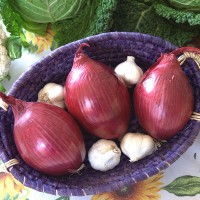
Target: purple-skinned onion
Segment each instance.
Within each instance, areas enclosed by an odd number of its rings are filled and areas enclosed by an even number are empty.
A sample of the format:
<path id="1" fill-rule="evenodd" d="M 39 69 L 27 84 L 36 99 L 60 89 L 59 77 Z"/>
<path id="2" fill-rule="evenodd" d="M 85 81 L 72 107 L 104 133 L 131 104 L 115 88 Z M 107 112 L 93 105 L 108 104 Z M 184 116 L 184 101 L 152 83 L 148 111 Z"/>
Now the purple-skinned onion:
<path id="1" fill-rule="evenodd" d="M 78 170 L 83 166 L 83 162 L 85 158 L 86 153 L 85 146 L 82 133 L 77 122 L 73 119 L 71 115 L 62 109 L 56 106 L 45 103 L 37 102 L 26 102 L 4 94 L 0 92 L 0 98 L 4 101 L 0 104 L 5 110 L 7 105 L 11 106 L 14 116 L 14 140 L 17 149 L 20 155 L 25 162 L 33 168 L 38 171 L 48 175 L 57 176 L 63 175 L 69 173 L 74 173 Z"/>
<path id="2" fill-rule="evenodd" d="M 140 124 L 145 131 L 153 137 L 160 140 L 167 140 L 175 135 L 185 127 L 190 118 L 193 111 L 194 104 L 194 100 L 192 88 L 187 77 L 183 71 L 176 57 L 179 54 L 185 51 L 189 51 L 200 52 L 200 50 L 195 48 L 189 47 L 184 47 L 176 50 L 168 54 L 166 53 L 161 56 L 144 74 L 140 81 L 137 84 L 134 90 L 133 98 L 134 108 L 135 114 Z"/>
<path id="3" fill-rule="evenodd" d="M 75 55 L 73 66 L 70 72 L 67 77 L 65 85 L 65 100 L 68 111 L 72 114 L 85 129 L 92 134 L 96 136 L 101 138 L 108 139 L 118 138 L 124 135 L 128 127 L 130 119 L 130 96 L 128 90 L 123 82 L 115 75 L 114 70 L 110 68 L 106 65 L 98 61 L 92 59 L 82 52 L 84 47 L 89 47 L 89 43 L 82 43 L 79 47 Z"/>

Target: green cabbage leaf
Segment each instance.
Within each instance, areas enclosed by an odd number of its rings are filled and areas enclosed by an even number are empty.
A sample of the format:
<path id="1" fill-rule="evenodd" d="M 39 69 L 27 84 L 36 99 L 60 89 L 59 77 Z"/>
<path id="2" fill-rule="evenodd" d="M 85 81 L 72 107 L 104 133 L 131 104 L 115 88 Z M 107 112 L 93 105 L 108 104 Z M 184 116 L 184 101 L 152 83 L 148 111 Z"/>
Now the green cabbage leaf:
<path id="1" fill-rule="evenodd" d="M 112 25 L 112 20 L 113 12 L 116 8 L 117 2 L 118 0 L 52 0 L 45 1 L 35 0 L 0 0 L 0 11 L 1 17 L 6 28 L 12 38 L 8 40 L 8 48 L 13 51 L 17 49 L 23 51 L 23 49 L 27 49 L 33 51 L 34 48 L 32 44 L 26 41 L 25 32 L 26 30 L 30 32 L 34 33 L 40 36 L 46 36 L 48 27 L 52 27 L 54 33 L 53 44 L 51 47 L 52 50 L 60 46 L 88 36 L 98 34 L 104 32 L 108 32 Z M 12 59 L 16 59 L 22 55 L 22 52 L 10 52 L 10 56 L 12 56 Z M 17 38 L 21 36 L 21 40 Z M 20 45 L 20 40 L 21 42 L 21 48 Z"/>
<path id="2" fill-rule="evenodd" d="M 10 5 L 24 18 L 24 20 L 32 21 L 38 23 L 43 23 L 56 22 L 56 21 L 65 19 L 74 18 L 79 12 L 81 8 L 87 4 L 87 0 L 58 0 L 60 1 L 52 0 L 45 1 L 37 0 L 9 0 Z"/>

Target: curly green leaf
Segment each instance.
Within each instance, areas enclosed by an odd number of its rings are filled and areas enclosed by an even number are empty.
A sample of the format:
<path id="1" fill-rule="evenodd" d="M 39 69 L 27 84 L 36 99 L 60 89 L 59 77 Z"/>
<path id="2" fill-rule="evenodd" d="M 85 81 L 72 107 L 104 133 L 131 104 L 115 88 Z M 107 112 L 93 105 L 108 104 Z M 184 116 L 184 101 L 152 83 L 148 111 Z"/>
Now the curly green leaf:
<path id="1" fill-rule="evenodd" d="M 191 26 L 200 25 L 200 13 L 194 13 L 189 11 L 180 9 L 175 9 L 177 8 L 172 7 L 166 3 L 162 3 L 164 2 L 162 1 L 158 0 L 160 1 L 154 1 L 154 3 L 153 4 L 157 14 L 169 20 L 171 20 L 177 23 L 187 23 Z M 198 11 L 200 12 L 200 10 Z"/>
<path id="2" fill-rule="evenodd" d="M 200 12 L 200 0 L 194 0 L 196 1 L 192 0 L 169 0 L 167 1 L 171 4 L 170 5 L 178 9 L 183 9 L 181 10 L 196 12 Z"/>

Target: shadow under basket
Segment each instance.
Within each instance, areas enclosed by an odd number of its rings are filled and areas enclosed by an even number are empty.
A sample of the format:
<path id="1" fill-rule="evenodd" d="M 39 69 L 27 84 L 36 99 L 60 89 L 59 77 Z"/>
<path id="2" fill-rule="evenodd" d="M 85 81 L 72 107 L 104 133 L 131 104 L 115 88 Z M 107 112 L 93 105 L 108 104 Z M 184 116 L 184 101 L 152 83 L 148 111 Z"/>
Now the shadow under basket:
<path id="1" fill-rule="evenodd" d="M 87 155 L 84 162 L 85 168 L 78 173 L 59 177 L 47 176 L 36 171 L 26 164 L 21 158 L 16 148 L 13 137 L 13 131 L 14 117 L 10 107 L 7 112 L 0 110 L 0 156 L 4 163 L 15 158 L 19 161 L 19 164 L 12 166 L 9 170 L 16 178 L 26 186 L 39 191 L 56 195 L 71 196 L 79 196 L 88 195 L 117 190 L 144 180 L 154 175 L 167 168 L 173 163 L 192 145 L 200 130 L 200 122 L 190 119 L 184 129 L 175 136 L 162 145 L 157 151 L 141 160 L 134 163 L 130 163 L 128 157 L 122 154 L 120 164 L 112 170 L 106 172 L 102 172 L 92 169 L 88 161 Z M 26 101 L 36 101 L 39 90 L 48 82 L 54 82 L 64 85 L 67 76 L 71 69 L 76 50 L 82 42 L 88 42 L 92 47 L 87 49 L 86 53 L 91 57 L 104 63 L 113 68 L 122 61 L 125 61 L 128 55 L 134 56 L 138 65 L 145 71 L 153 64 L 162 53 L 172 51 L 178 47 L 160 38 L 149 35 L 137 33 L 115 32 L 110 32 L 88 37 L 63 46 L 53 51 L 42 59 L 31 66 L 30 69 L 23 73 L 17 81 L 13 85 L 8 94 Z M 196 63 L 188 58 L 182 67 L 190 82 L 193 88 L 195 100 L 194 112 L 200 113 L 200 71 Z M 141 132 L 142 130 L 132 111 L 131 123 L 128 131 L 135 132 Z M 97 138 L 88 133 L 84 132 L 85 141 L 87 150 Z"/>

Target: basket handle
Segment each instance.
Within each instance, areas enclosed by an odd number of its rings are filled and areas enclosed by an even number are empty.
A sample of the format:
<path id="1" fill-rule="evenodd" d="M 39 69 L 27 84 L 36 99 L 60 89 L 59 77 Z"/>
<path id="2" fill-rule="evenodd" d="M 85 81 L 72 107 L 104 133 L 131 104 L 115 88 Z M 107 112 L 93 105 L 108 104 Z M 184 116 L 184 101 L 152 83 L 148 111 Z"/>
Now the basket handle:
<path id="1" fill-rule="evenodd" d="M 196 120 L 200 122 L 200 113 L 194 112 L 193 112 L 190 118 L 191 119 Z"/>
<path id="2" fill-rule="evenodd" d="M 2 163 L 0 166 L 0 172 L 3 172 L 8 173 L 8 168 L 13 166 L 20 163 L 19 162 L 17 159 L 12 159 L 6 162 L 7 163 Z"/>
<path id="3" fill-rule="evenodd" d="M 177 60 L 179 61 L 180 65 L 182 65 L 185 61 L 188 57 L 189 58 L 193 59 L 193 60 L 197 65 L 200 70 L 200 54 L 198 53 L 192 52 L 192 51 L 190 52 L 183 52 L 183 53 L 180 57 L 179 56 Z M 191 119 L 195 120 L 200 121 L 200 113 L 194 112 L 193 112 L 190 119 Z"/>
<path id="4" fill-rule="evenodd" d="M 194 61 L 197 65 L 200 70 L 200 54 L 199 53 L 191 52 L 183 52 L 183 53 L 179 58 L 178 56 L 178 60 L 181 66 L 182 65 L 188 57 L 189 58 L 190 58 L 194 60 Z"/>

